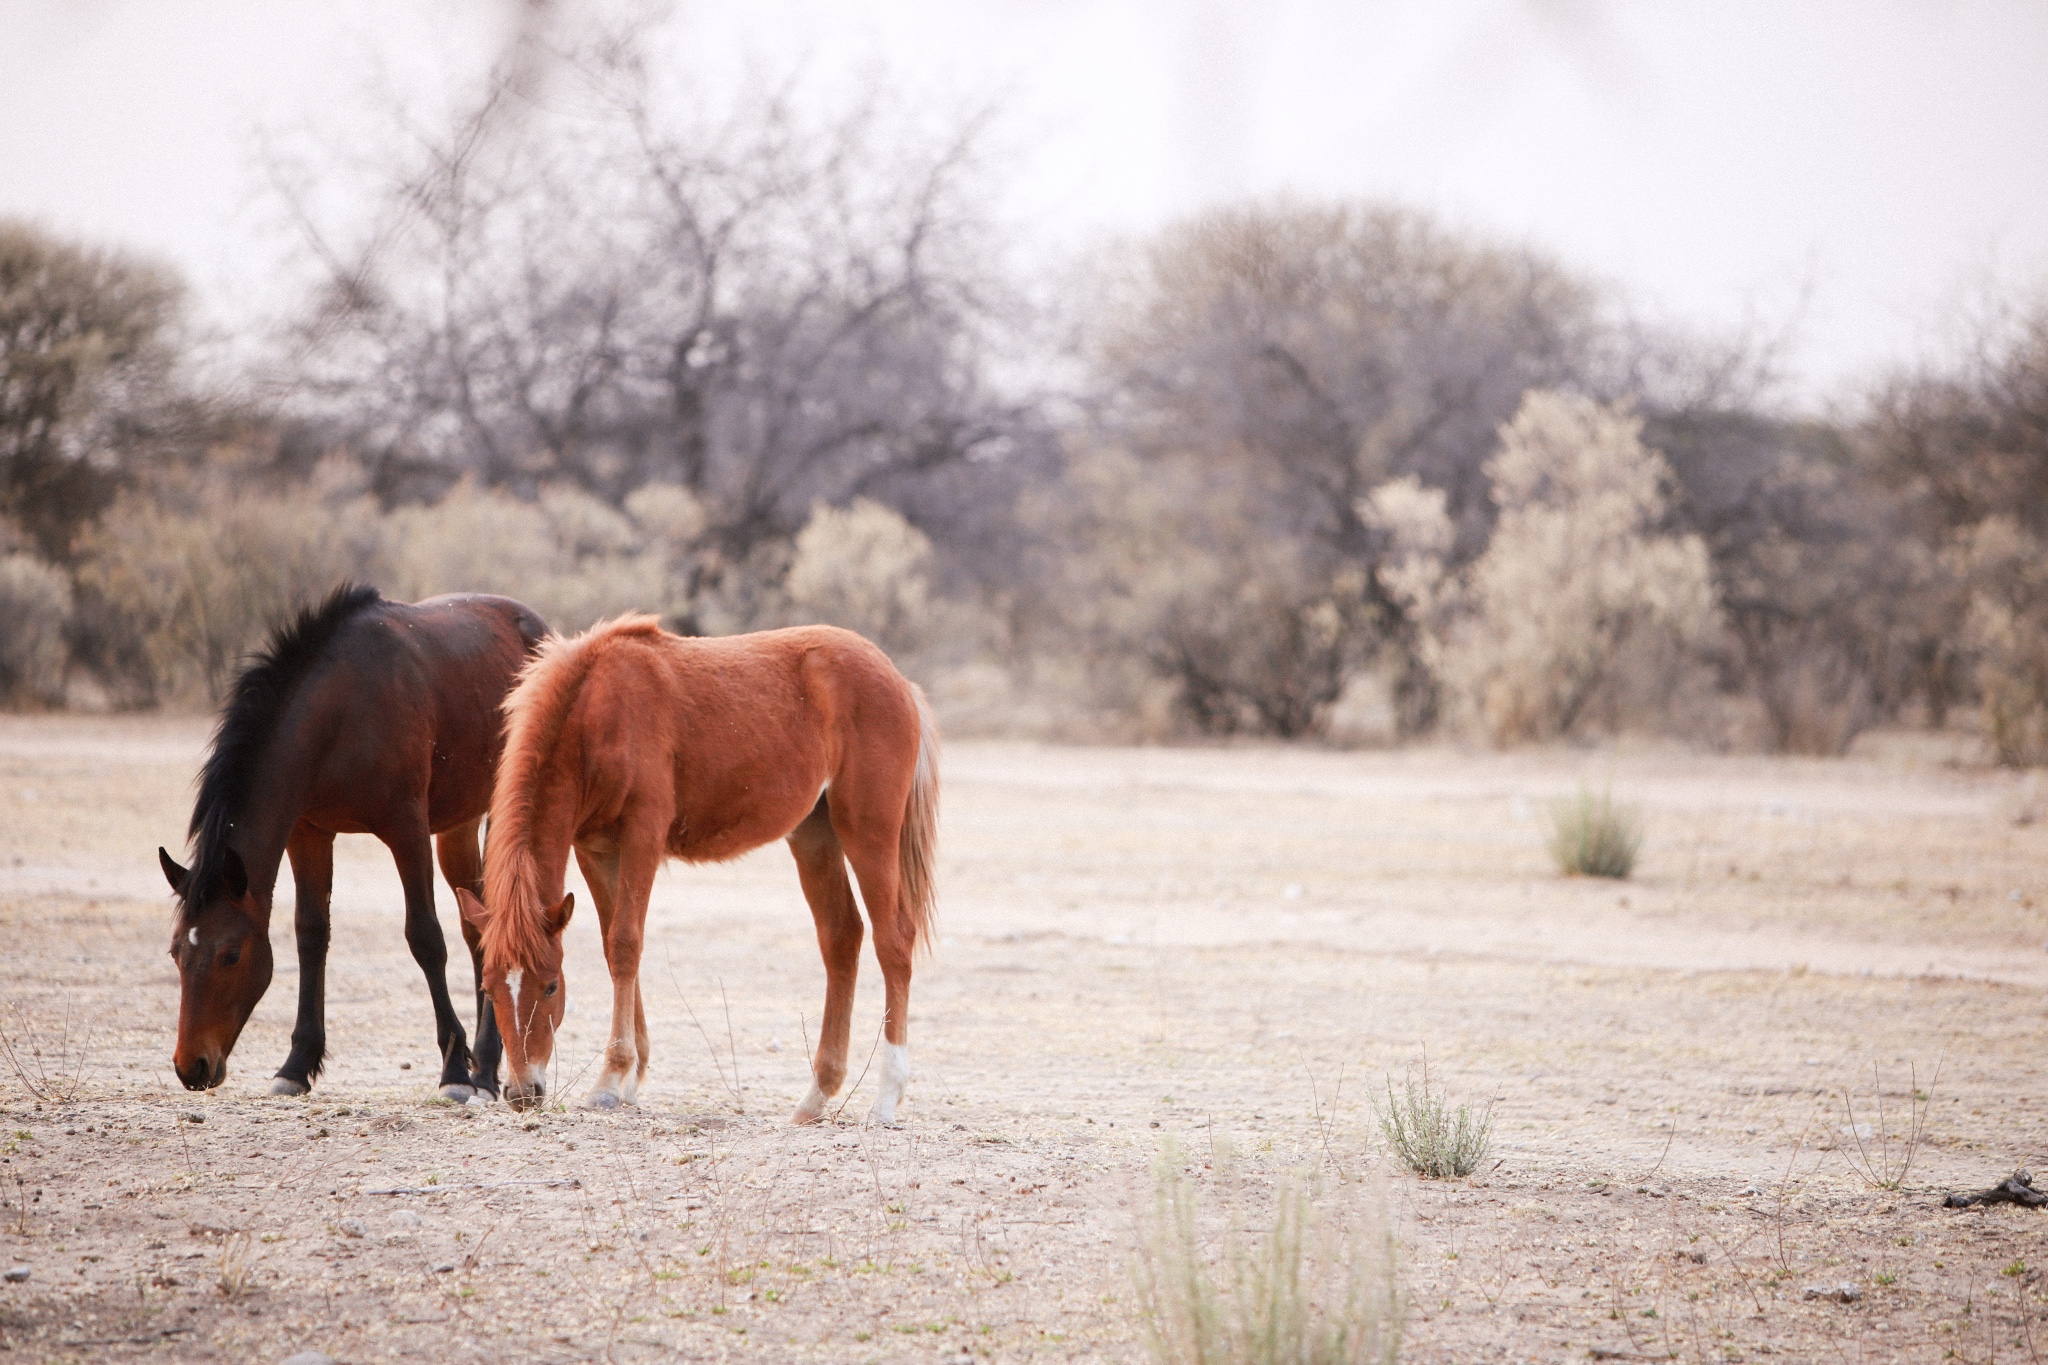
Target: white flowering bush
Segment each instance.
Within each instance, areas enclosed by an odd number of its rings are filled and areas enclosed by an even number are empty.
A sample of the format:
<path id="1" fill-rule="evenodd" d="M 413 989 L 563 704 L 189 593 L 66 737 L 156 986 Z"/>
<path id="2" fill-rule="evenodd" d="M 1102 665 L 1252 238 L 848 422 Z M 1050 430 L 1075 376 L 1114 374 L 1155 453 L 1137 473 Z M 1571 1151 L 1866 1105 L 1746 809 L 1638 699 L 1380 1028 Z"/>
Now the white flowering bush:
<path id="1" fill-rule="evenodd" d="M 1610 727 L 1649 720 L 1719 631 L 1718 611 L 1708 552 L 1699 536 L 1662 532 L 1670 473 L 1661 455 L 1642 444 L 1640 422 L 1626 411 L 1564 393 L 1535 391 L 1526 395 L 1487 469 L 1500 519 L 1485 552 L 1453 583 L 1441 579 L 1439 541 L 1414 494 L 1383 489 L 1374 497 L 1388 523 L 1405 521 L 1414 546 L 1396 577 L 1425 623 L 1426 651 L 1454 715 L 1500 744 L 1554 738 L 1596 723 Z"/>

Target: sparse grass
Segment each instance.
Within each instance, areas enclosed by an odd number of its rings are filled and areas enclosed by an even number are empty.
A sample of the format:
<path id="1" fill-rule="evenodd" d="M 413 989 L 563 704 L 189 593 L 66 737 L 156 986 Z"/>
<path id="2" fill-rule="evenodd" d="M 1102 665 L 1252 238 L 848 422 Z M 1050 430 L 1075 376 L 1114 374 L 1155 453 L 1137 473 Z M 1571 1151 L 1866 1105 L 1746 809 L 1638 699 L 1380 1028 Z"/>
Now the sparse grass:
<path id="1" fill-rule="evenodd" d="M 0 1053 L 20 1084 L 38 1102 L 68 1105 L 82 1090 L 88 1039 L 83 1031 L 75 1027 L 72 1013 L 68 1009 L 54 1030 L 40 1030 L 27 1007 L 18 1003 L 11 1005 L 0 1019 Z"/>
<path id="2" fill-rule="evenodd" d="M 1625 879 L 1632 873 L 1643 838 L 1640 811 L 1633 805 L 1614 802 L 1610 791 L 1603 789 L 1597 798 L 1589 788 L 1582 786 L 1575 797 L 1557 799 L 1550 807 L 1548 849 L 1560 872 L 1567 876 L 1586 876 Z"/>
<path id="3" fill-rule="evenodd" d="M 1867 1125 L 1871 1130 L 1867 1139 L 1857 1119 L 1853 1092 L 1845 1087 L 1842 1096 L 1848 1121 L 1845 1128 L 1855 1150 L 1845 1154 L 1852 1171 L 1874 1188 L 1898 1191 L 1907 1179 L 1918 1148 L 1924 1136 L 1934 1087 L 1938 1082 L 1941 1068 L 1939 1061 L 1926 1089 L 1919 1087 L 1916 1068 L 1909 1070 L 1908 1111 L 1903 1118 L 1894 1110 L 1887 1113 L 1879 1070 L 1873 1065 L 1873 1080 L 1875 1120 Z"/>
<path id="4" fill-rule="evenodd" d="M 1381 1132 L 1386 1144 L 1406 1166 L 1428 1179 L 1444 1179 L 1468 1176 L 1479 1166 L 1489 1152 L 1492 1129 L 1492 1102 L 1475 1116 L 1469 1106 L 1460 1104 L 1453 1113 L 1448 1097 L 1430 1084 L 1426 1057 L 1419 1083 L 1411 1072 L 1398 1094 L 1389 1078 L 1386 1083 L 1387 1096 L 1384 1108 L 1376 1104 Z"/>
<path id="5" fill-rule="evenodd" d="M 1402 1313 L 1390 1238 L 1382 1217 L 1359 1210 L 1318 1209 L 1311 1184 L 1303 1177 L 1283 1178 L 1275 1189 L 1270 1227 L 1244 1230 L 1228 1219 L 1212 1251 L 1198 1185 L 1181 1171 L 1179 1149 L 1169 1142 L 1155 1165 L 1153 1197 L 1148 1215 L 1141 1218 L 1133 1278 L 1149 1356 L 1162 1365 L 1349 1365 L 1364 1361 L 1390 1365 L 1398 1358 Z"/>
<path id="6" fill-rule="evenodd" d="M 216 1286 L 222 1296 L 232 1301 L 244 1297 L 252 1286 L 253 1270 L 252 1237 L 248 1231 L 236 1231 L 225 1236 L 220 1250 Z"/>

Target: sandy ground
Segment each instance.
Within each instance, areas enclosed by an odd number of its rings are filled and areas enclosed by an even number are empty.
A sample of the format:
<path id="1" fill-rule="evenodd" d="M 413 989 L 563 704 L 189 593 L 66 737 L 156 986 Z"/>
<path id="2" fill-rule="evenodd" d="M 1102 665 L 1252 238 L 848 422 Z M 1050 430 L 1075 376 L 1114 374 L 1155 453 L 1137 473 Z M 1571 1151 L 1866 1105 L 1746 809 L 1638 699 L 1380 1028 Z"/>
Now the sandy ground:
<path id="1" fill-rule="evenodd" d="M 374 842 L 343 839 L 329 998 L 333 1063 L 306 1101 L 263 1094 L 285 1050 L 294 994 L 288 914 L 273 926 L 280 971 L 216 1093 L 187 1095 L 168 1069 L 177 1005 L 156 844 L 178 845 L 206 727 L 197 721 L 0 718 L 0 930 L 9 946 L 0 1022 L 23 1067 L 0 1066 L 0 1257 L 30 1278 L 0 1284 L 0 1351 L 22 1359 L 275 1360 L 309 1347 L 343 1360 L 1130 1360 L 1143 1356 L 1129 1272 L 1136 1217 L 1165 1144 L 1203 1184 L 1251 1201 L 1289 1171 L 1311 1171 L 1329 1200 L 1383 1207 L 1398 1240 L 1408 1361 L 2037 1359 L 2048 1343 L 2037 1265 L 2048 1261 L 2048 1210 L 1943 1211 L 1940 1196 L 2048 1159 L 2048 837 L 2034 789 L 1902 740 L 1839 763 L 1647 754 L 1120 750 L 961 742 L 946 755 L 940 946 L 913 990 L 913 1086 L 900 1127 L 862 1127 L 871 1078 L 829 1126 L 791 1129 L 823 976 L 788 854 L 775 847 L 728 866 L 667 871 L 650 922 L 647 993 L 655 1066 L 636 1110 L 529 1114 L 437 1102 L 427 994 L 402 942 L 396 874 Z M 1422 1182 L 1380 1150 L 1370 1101 L 1426 1058 L 1432 1079 L 1496 1115 L 1493 1157 L 1471 1181 Z M 1585 779 L 1643 803 L 1650 838 L 1628 884 L 1558 879 L 1540 848 L 1544 805 Z M 607 1021 L 595 925 L 575 924 L 556 1091 L 579 1095 Z M 879 1023 L 879 980 L 870 960 L 855 1021 L 857 1071 Z M 1872 1183 L 1899 1163 L 1912 1116 L 1925 1123 L 1901 1189 Z M 1855 1302 L 1805 1297 L 1806 1288 L 1848 1284 Z"/>

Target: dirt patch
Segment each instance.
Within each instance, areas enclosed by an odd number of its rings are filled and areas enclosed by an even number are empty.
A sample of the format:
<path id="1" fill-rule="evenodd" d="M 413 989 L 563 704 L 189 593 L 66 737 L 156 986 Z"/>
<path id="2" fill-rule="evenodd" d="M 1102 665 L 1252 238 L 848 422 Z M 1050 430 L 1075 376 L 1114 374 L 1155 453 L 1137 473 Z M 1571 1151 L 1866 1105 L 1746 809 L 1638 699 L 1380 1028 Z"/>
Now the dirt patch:
<path id="1" fill-rule="evenodd" d="M 725 867 L 665 872 L 651 919 L 646 982 L 655 1067 L 638 1110 L 520 1114 L 434 1102 L 431 1012 L 403 942 L 396 874 L 370 840 L 342 840 L 328 1009 L 335 1060 L 309 1099 L 263 1097 L 292 1023 L 289 923 L 273 926 L 280 974 L 239 1045 L 222 1091 L 188 1096 L 167 1069 L 177 1002 L 154 846 L 178 844 L 205 726 L 181 721 L 0 720 L 0 927 L 11 947 L 10 1036 L 83 1063 L 74 1099 L 39 1101 L 0 1068 L 0 1256 L 32 1273 L 0 1288 L 0 1348 L 33 1358 L 275 1359 L 311 1347 L 343 1359 L 1130 1359 L 1139 1352 L 1126 1267 L 1151 1164 L 1169 1137 L 1199 1180 L 1255 1185 L 1304 1166 L 1385 1202 L 1400 1240 L 1411 1361 L 1661 1358 L 2024 1359 L 2048 1334 L 2039 1309 L 2040 1211 L 1938 1209 L 1942 1195 L 2048 1165 L 2048 1098 L 2013 1079 L 2043 1053 L 2048 831 L 2008 819 L 2009 779 L 1899 761 L 1820 763 L 1682 757 L 1075 750 L 963 743 L 948 751 L 940 947 L 913 990 L 913 1085 L 901 1128 L 862 1128 L 871 1079 L 828 1127 L 790 1129 L 823 978 L 789 857 L 775 848 Z M 1426 1183 L 1390 1169 L 1374 1138 L 1370 1097 L 1428 1055 L 1432 1077 L 1497 1115 L 1494 1159 L 1470 1182 Z M 1541 854 L 1541 808 L 1585 776 L 1645 803 L 1651 830 L 1639 878 L 1623 886 L 1557 880 Z M 557 1092 L 580 1094 L 606 1022 L 595 929 L 573 927 Z M 869 964 L 856 1014 L 856 1074 L 879 1019 L 879 977 Z M 1925 1125 L 1902 1189 L 1876 1187 L 1908 1123 Z"/>

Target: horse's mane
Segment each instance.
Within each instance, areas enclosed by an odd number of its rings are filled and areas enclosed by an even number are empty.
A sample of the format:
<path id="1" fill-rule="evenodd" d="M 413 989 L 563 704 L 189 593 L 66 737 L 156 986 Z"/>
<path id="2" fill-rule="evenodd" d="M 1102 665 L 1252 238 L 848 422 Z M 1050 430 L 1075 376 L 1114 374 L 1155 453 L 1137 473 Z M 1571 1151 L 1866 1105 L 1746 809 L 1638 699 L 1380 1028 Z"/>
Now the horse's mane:
<path id="1" fill-rule="evenodd" d="M 660 637 L 659 619 L 648 614 L 631 614 L 597 624 L 574 638 L 551 636 L 541 642 L 502 705 L 507 719 L 505 743 L 493 789 L 484 868 L 485 903 L 491 911 L 479 937 L 487 962 L 517 965 L 536 961 L 545 943 L 545 914 L 554 907 L 543 900 L 539 868 L 532 848 L 534 812 L 543 767 L 553 751 L 580 687 L 607 644 L 622 637 Z"/>
<path id="2" fill-rule="evenodd" d="M 317 606 L 303 607 L 294 619 L 272 631 L 266 648 L 252 656 L 232 686 L 215 728 L 211 748 L 202 768 L 187 838 L 194 842 L 193 864 L 184 882 L 186 901 L 201 900 L 222 877 L 228 834 L 254 780 L 261 754 L 296 689 L 340 629 L 355 613 L 381 600 L 376 587 L 344 582 Z"/>

